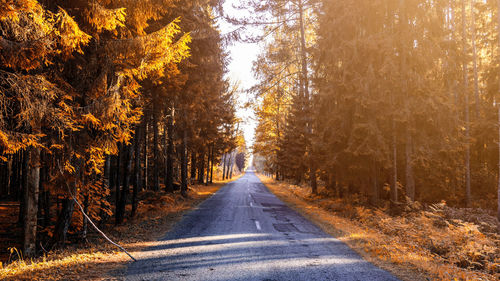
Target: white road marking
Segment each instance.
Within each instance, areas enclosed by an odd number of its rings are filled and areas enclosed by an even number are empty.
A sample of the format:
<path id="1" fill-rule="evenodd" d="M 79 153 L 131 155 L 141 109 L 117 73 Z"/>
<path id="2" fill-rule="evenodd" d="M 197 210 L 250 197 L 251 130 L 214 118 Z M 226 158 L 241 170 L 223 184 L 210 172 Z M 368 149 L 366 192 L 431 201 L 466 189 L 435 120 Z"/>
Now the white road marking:
<path id="1" fill-rule="evenodd" d="M 259 221 L 255 221 L 256 227 L 258 230 L 261 230 L 261 227 Z"/>

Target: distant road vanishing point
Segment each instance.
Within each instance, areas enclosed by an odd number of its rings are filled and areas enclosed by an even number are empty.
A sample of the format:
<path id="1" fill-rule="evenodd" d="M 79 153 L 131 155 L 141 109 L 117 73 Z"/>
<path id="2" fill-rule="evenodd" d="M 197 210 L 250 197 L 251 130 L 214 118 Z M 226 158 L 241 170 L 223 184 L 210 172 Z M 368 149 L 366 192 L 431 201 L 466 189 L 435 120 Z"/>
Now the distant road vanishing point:
<path id="1" fill-rule="evenodd" d="M 288 207 L 271 193 L 267 189 L 253 172 L 249 171 L 241 178 L 224 186 L 214 195 L 188 214 L 155 246 L 144 250 L 137 256 L 138 261 L 129 265 L 125 280 L 257 280 L 261 281 L 286 280 L 398 280 L 396 277 L 366 261 L 342 242 L 325 233 L 316 226 Z"/>

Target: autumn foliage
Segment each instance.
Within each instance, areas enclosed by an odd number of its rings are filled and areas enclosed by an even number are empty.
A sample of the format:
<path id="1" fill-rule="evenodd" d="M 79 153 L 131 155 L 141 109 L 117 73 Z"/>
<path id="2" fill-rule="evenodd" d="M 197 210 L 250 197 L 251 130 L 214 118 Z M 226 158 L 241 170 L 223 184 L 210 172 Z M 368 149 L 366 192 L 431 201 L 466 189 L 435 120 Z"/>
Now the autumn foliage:
<path id="1" fill-rule="evenodd" d="M 475 207 L 498 209 L 498 137 L 499 45 L 498 20 L 499 10 L 497 1 L 468 1 L 384 0 L 377 1 L 277 1 L 277 6 L 261 4 L 266 7 L 265 33 L 269 35 L 262 53 L 254 67 L 259 83 L 254 89 L 259 101 L 255 108 L 258 124 L 254 148 L 259 169 L 278 178 L 309 183 L 314 194 L 317 190 L 317 181 L 326 186 L 338 197 L 358 194 L 370 199 L 370 203 L 376 205 L 381 201 L 406 202 L 406 198 L 428 203 L 439 203 L 442 199 L 452 206 Z M 255 14 L 265 9 L 257 5 Z"/>
<path id="2" fill-rule="evenodd" d="M 13 245 L 21 244 L 23 256 L 30 257 L 72 242 L 84 241 L 91 228 L 83 213 L 87 214 L 96 224 L 104 224 L 112 220 L 118 225 L 128 218 L 135 216 L 140 207 L 138 193 L 145 190 L 176 192 L 188 197 L 188 166 L 200 175 L 201 182 L 212 182 L 214 166 L 218 164 L 222 156 L 236 148 L 235 92 L 224 78 L 227 58 L 223 50 L 225 44 L 215 25 L 215 1 L 164 0 L 160 1 L 68 1 L 4 0 L 0 5 L 0 197 L 17 206 L 19 223 L 11 223 L 13 237 L 22 237 L 22 241 L 12 241 Z"/>

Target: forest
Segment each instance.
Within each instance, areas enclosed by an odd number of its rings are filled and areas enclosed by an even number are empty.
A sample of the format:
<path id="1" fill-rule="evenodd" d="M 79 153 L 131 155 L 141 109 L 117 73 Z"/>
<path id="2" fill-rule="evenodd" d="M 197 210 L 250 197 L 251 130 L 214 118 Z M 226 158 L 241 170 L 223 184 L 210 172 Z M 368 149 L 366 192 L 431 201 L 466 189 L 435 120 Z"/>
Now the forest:
<path id="1" fill-rule="evenodd" d="M 394 203 L 412 201 L 438 203 L 443 200 L 451 206 L 497 210 L 500 189 L 499 172 L 499 140 L 500 108 L 499 104 L 500 66 L 500 2 L 487 0 L 455 1 L 400 0 L 396 1 L 287 1 L 283 0 L 264 7 L 255 2 L 254 11 L 262 11 L 259 17 L 243 19 L 255 24 L 264 23 L 267 38 L 264 51 L 253 66 L 259 82 L 252 90 L 259 96 L 255 109 L 258 120 L 254 150 L 259 167 L 277 179 L 309 184 L 312 193 L 317 193 L 319 182 L 338 197 L 358 194 L 374 206 L 386 200 Z"/>
<path id="2" fill-rule="evenodd" d="M 214 1 L 153 1 L 67 1 L 5 0 L 0 7 L 0 198 L 17 208 L 17 221 L 2 225 L 2 241 L 21 242 L 24 257 L 35 257 L 45 250 L 72 242 L 85 241 L 87 233 L 92 230 L 85 213 L 98 225 L 109 222 L 119 225 L 136 215 L 139 201 L 138 192 L 146 191 L 179 192 L 185 197 L 190 183 L 212 183 L 215 166 L 222 162 L 225 177 L 231 176 L 238 149 L 245 146 L 235 118 L 236 103 L 234 86 L 224 77 L 228 58 L 224 50 L 224 40 L 214 23 Z"/>
<path id="3" fill-rule="evenodd" d="M 247 221 L 259 234 L 305 233 L 288 218 L 239 218 L 241 208 L 260 206 L 260 214 L 276 212 L 278 204 L 260 201 L 268 190 L 329 234 L 342 232 L 338 239 L 359 252 L 397 265 L 399 269 L 379 265 L 404 280 L 421 279 L 400 275 L 402 266 L 427 274 L 427 280 L 496 280 L 500 275 L 500 39 L 500 0 L 141 0 L 0 0 L 0 279 L 19 280 L 43 279 L 36 268 L 49 268 L 43 275 L 63 266 L 49 264 L 61 255 L 78 261 L 81 249 L 90 253 L 103 246 L 109 259 L 120 254 L 106 248 L 109 241 L 136 262 L 145 260 L 137 247 L 162 242 L 160 236 L 129 240 L 120 237 L 156 232 L 161 235 L 186 222 L 190 230 L 201 227 L 200 233 L 178 238 L 224 245 L 223 234 L 247 238 L 256 233 L 242 231 L 238 222 Z M 230 76 L 231 45 L 237 42 L 252 44 L 261 51 L 252 66 L 256 84 L 245 90 Z M 256 126 L 253 140 L 245 139 L 245 123 L 237 113 L 248 108 L 254 111 Z M 192 210 L 191 219 L 199 211 L 206 213 L 194 224 L 184 212 Z M 229 32 L 222 32 L 221 20 L 235 28 Z M 80 275 L 90 264 L 100 270 L 93 259 L 78 270 Z M 231 227 L 214 227 L 222 221 L 232 223 Z M 243 106 L 239 98 L 242 94 L 250 98 Z M 227 202 L 217 198 L 231 195 Z M 204 233 L 213 228 L 221 233 Z"/>

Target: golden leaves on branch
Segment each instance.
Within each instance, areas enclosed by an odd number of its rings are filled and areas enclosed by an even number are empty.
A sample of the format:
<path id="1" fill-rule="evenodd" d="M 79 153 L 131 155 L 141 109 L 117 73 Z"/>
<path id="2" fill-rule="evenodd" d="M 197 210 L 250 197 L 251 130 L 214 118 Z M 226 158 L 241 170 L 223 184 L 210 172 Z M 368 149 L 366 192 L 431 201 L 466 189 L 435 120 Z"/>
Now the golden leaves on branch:
<path id="1" fill-rule="evenodd" d="M 16 74 L 4 71 L 0 71 L 0 90 L 4 94 L 0 96 L 0 113 L 1 146 L 5 149 L 4 153 L 14 153 L 19 150 L 32 146 L 42 147 L 40 140 L 43 136 L 41 129 L 43 125 L 55 131 L 61 139 L 65 136 L 65 132 L 77 130 L 71 107 L 67 104 L 68 100 L 67 95 L 63 92 L 54 84 L 50 82 L 42 75 L 26 75 Z M 30 134 L 26 133 L 22 133 L 23 129 L 29 127 L 32 131 Z M 9 116 L 15 107 L 18 109 L 14 116 Z"/>
<path id="2" fill-rule="evenodd" d="M 174 40 L 181 31 L 179 26 L 180 18 L 177 18 L 166 26 L 150 34 L 130 39 L 116 40 L 111 41 L 107 47 L 108 52 L 115 54 L 115 63 L 120 64 L 125 61 L 128 62 L 118 74 L 130 78 L 135 78 L 141 80 L 151 76 L 163 76 L 163 71 L 167 65 L 174 63 L 178 63 L 190 55 L 188 44 L 192 41 L 189 33 L 182 35 L 178 40 Z"/>
<path id="3" fill-rule="evenodd" d="M 0 39 L 0 63 L 7 67 L 17 70 L 30 70 L 37 69 L 52 64 L 54 57 L 61 55 L 68 58 L 74 52 L 83 53 L 82 47 L 89 43 L 91 36 L 82 31 L 72 17 L 68 15 L 64 9 L 60 8 L 58 13 L 53 13 L 42 8 L 36 1 L 21 1 L 32 3 L 26 7 L 20 8 L 14 11 L 2 13 L 2 9 L 0 7 L 0 27 L 2 30 L 2 36 Z M 13 1 L 19 4 L 20 1 Z"/>
<path id="4" fill-rule="evenodd" d="M 155 7 L 150 3 L 99 1 L 89 2 L 86 10 L 79 11 L 80 15 L 70 14 L 60 6 L 57 13 L 47 10 L 35 0 L 5 0 L 0 8 L 0 66 L 11 70 L 0 72 L 0 91 L 5 94 L 0 97 L 0 146 L 7 155 L 32 146 L 43 147 L 49 154 L 53 150 L 63 153 L 66 173 L 75 173 L 73 165 L 68 159 L 85 159 L 87 172 L 98 174 L 102 172 L 104 155 L 117 153 L 117 142 L 129 143 L 135 127 L 142 115 L 140 81 L 147 78 L 164 76 L 164 72 L 189 56 L 190 34 L 181 34 L 179 17 L 153 33 L 137 32 L 143 36 L 133 37 L 135 27 L 141 30 L 148 26 L 148 20 L 158 20 L 168 5 L 139 17 L 141 6 Z M 101 50 L 107 58 L 97 85 L 85 93 L 85 100 L 81 105 L 77 87 L 58 73 L 58 66 L 65 64 L 77 53 L 83 54 L 84 48 L 93 37 L 84 32 L 72 16 L 85 21 L 83 29 L 90 32 L 114 31 L 113 39 L 102 41 Z M 85 147 L 76 147 L 67 141 L 74 136 L 84 139 Z M 118 37 L 118 30 L 121 26 L 128 31 Z M 30 75 L 35 70 L 36 74 Z"/>
<path id="5" fill-rule="evenodd" d="M 97 2 L 94 2 L 91 7 L 91 9 L 86 16 L 86 20 L 95 28 L 98 33 L 104 30 L 110 31 L 114 31 L 117 27 L 121 27 L 125 26 L 125 21 L 126 15 L 125 8 L 108 9 L 104 7 Z"/>
<path id="6" fill-rule="evenodd" d="M 3 19 L 9 18 L 15 21 L 19 21 L 19 12 L 27 12 L 38 11 L 43 10 L 37 0 L 2 0 L 0 6 L 0 20 L 5 20 Z"/>
<path id="7" fill-rule="evenodd" d="M 150 27 L 150 23 L 161 19 L 167 12 L 175 7 L 175 3 L 179 0 L 143 0 L 139 1 L 135 0 L 119 0 L 121 1 L 111 0 L 113 1 L 106 0 L 106 2 L 110 2 L 111 5 L 118 5 L 126 8 L 127 16 L 127 27 L 133 34 L 138 35 L 144 35 L 148 32 L 145 31 L 146 28 Z M 99 1 L 102 3 L 105 1 Z"/>
<path id="8" fill-rule="evenodd" d="M 90 125 L 94 127 L 98 127 L 101 123 L 101 121 L 95 117 L 91 112 L 82 115 L 83 120 L 90 124 Z"/>
<path id="9" fill-rule="evenodd" d="M 58 37 L 58 42 L 60 46 L 60 50 L 57 51 L 61 53 L 65 56 L 70 56 L 74 52 L 83 53 L 82 47 L 89 43 L 91 36 L 82 31 L 72 17 L 68 15 L 65 9 L 59 8 L 59 12 L 55 15 L 56 21 L 54 32 Z"/>
<path id="10" fill-rule="evenodd" d="M 18 7 L 15 11 L 4 13 L 0 11 L 0 26 L 2 33 L 0 40 L 0 63 L 10 68 L 30 70 L 35 69 L 50 63 L 49 54 L 53 48 L 55 43 L 53 39 L 50 35 L 52 25 L 39 4 L 35 1 L 29 1 L 37 4 L 21 8 L 16 5 L 3 3 L 11 8 Z M 18 4 L 20 1 L 12 1 Z"/>

